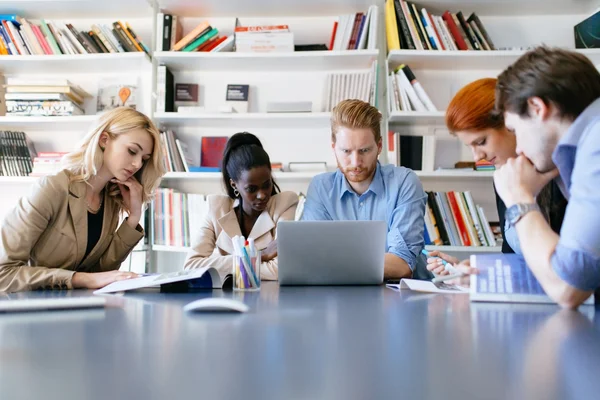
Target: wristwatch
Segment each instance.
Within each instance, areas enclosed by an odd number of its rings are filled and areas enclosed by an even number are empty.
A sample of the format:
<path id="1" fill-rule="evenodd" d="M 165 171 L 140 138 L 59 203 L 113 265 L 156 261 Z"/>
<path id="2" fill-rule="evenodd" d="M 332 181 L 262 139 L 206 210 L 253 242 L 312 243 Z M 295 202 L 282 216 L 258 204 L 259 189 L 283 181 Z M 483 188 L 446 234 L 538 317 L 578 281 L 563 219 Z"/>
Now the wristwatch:
<path id="1" fill-rule="evenodd" d="M 508 208 L 505 213 L 505 219 L 509 226 L 513 226 L 526 214 L 531 211 L 541 211 L 538 205 L 534 203 L 517 203 Z"/>

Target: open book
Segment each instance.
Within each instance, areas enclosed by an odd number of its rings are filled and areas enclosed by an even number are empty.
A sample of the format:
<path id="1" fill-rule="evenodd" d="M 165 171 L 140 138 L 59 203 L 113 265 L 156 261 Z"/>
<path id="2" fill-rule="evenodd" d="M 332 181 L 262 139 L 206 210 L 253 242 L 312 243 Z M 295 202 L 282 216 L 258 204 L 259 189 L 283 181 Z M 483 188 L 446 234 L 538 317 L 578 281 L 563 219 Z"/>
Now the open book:
<path id="1" fill-rule="evenodd" d="M 135 278 L 115 282 L 95 291 L 94 294 L 100 294 L 120 292 L 137 289 L 155 287 L 160 288 L 160 292 L 185 292 L 206 289 L 220 289 L 226 287 L 228 280 L 231 285 L 231 275 L 227 275 L 223 281 L 215 268 L 208 267 L 197 269 L 185 270 L 161 274 L 151 274 Z"/>

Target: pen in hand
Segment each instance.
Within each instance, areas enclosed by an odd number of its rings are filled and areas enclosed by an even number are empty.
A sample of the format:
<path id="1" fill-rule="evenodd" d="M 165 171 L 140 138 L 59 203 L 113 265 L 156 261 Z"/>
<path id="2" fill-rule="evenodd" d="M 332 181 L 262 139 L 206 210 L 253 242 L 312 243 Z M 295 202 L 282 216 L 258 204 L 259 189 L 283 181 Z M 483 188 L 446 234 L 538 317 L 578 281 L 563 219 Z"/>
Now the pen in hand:
<path id="1" fill-rule="evenodd" d="M 433 257 L 440 259 L 446 272 L 447 270 L 450 274 L 446 276 L 440 276 L 433 279 L 432 282 L 440 282 L 456 278 L 465 275 L 465 274 L 457 269 L 451 264 L 439 257 Z M 431 257 L 427 250 L 423 249 L 422 252 L 426 257 Z"/>

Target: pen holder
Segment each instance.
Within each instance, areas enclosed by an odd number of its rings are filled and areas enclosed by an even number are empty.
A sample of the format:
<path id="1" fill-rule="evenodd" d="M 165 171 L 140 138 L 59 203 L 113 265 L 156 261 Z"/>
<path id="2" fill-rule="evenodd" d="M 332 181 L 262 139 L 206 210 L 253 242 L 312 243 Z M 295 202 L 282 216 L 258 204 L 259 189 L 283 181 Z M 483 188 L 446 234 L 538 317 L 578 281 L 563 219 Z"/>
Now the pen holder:
<path id="1" fill-rule="evenodd" d="M 260 290 L 260 275 L 261 255 L 260 251 L 256 251 L 256 256 L 251 257 L 246 254 L 242 255 L 238 254 L 234 254 L 233 261 L 233 290 L 240 291 L 253 291 Z"/>

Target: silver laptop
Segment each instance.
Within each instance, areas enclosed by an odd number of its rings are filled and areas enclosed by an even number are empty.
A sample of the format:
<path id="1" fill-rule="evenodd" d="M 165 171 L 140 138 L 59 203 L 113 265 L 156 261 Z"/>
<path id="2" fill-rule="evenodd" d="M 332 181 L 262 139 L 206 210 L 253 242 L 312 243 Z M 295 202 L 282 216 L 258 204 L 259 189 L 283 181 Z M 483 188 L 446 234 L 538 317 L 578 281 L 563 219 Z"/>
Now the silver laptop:
<path id="1" fill-rule="evenodd" d="M 280 221 L 277 226 L 278 266 L 279 284 L 284 285 L 358 285 L 381 284 L 383 280 L 387 226 L 384 221 Z"/>

